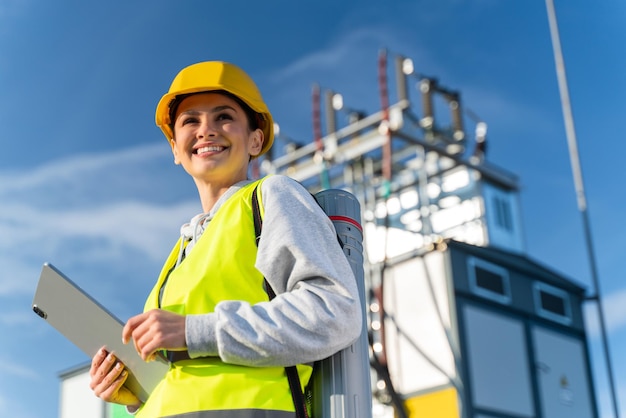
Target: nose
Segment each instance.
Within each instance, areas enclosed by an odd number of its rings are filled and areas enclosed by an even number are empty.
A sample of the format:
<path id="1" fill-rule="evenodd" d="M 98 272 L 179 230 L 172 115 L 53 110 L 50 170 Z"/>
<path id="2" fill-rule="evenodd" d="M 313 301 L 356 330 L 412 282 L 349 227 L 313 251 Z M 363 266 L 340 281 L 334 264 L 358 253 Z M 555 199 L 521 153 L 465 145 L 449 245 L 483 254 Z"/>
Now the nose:
<path id="1" fill-rule="evenodd" d="M 197 130 L 196 133 L 197 138 L 202 139 L 216 136 L 216 132 L 215 127 L 209 120 L 203 120 L 201 124 L 199 125 Z"/>

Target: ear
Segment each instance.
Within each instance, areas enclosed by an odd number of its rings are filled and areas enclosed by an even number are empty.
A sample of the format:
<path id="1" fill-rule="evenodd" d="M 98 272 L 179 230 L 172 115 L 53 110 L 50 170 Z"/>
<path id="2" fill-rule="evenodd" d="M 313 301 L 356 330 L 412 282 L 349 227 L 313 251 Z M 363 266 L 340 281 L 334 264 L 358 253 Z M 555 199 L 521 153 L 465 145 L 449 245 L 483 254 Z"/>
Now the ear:
<path id="1" fill-rule="evenodd" d="M 176 148 L 176 144 L 175 139 L 174 139 L 169 140 L 169 141 L 172 151 L 172 153 L 174 157 L 174 162 L 176 165 L 180 165 L 180 161 L 178 157 L 178 152 Z"/>
<path id="2" fill-rule="evenodd" d="M 261 152 L 263 146 L 264 140 L 264 135 L 262 129 L 257 129 L 250 133 L 249 146 L 249 154 L 253 157 L 258 156 Z"/>

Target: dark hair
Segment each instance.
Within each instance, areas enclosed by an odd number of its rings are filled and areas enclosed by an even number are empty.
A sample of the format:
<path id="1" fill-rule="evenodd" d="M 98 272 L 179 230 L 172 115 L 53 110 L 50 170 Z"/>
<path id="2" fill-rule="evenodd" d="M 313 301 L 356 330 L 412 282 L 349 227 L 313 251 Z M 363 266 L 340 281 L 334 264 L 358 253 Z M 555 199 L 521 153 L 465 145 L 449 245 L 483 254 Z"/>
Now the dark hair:
<path id="1" fill-rule="evenodd" d="M 225 90 L 215 90 L 211 91 L 194 93 L 179 95 L 172 99 L 169 105 L 170 126 L 172 133 L 174 132 L 175 118 L 178 107 L 183 100 L 191 95 L 203 93 L 215 93 L 223 95 L 232 99 L 241 107 L 246 115 L 248 122 L 248 126 L 251 131 L 258 129 L 263 129 L 262 124 L 264 121 L 263 116 L 253 110 L 241 99 L 235 95 Z"/>

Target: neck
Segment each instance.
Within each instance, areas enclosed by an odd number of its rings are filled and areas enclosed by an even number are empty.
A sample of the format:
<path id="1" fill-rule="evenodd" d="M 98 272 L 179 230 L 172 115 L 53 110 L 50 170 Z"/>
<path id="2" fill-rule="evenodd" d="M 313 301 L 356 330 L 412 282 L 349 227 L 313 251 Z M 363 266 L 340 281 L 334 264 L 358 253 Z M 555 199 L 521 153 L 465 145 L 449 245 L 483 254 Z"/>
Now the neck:
<path id="1" fill-rule="evenodd" d="M 240 181 L 246 180 L 245 178 L 235 182 L 231 182 L 223 184 L 207 183 L 200 183 L 196 182 L 197 187 L 201 203 L 204 213 L 208 213 L 212 209 L 223 194 L 232 186 Z"/>

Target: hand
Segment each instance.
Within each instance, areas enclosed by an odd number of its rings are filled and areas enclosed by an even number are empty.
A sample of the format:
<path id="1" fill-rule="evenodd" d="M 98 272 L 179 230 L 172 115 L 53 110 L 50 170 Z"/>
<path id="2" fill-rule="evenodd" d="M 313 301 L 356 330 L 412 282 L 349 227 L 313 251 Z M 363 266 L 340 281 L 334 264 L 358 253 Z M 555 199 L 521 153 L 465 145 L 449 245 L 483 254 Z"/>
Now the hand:
<path id="1" fill-rule="evenodd" d="M 185 328 L 185 316 L 163 310 L 155 309 L 130 318 L 123 329 L 122 339 L 125 344 L 129 342 L 131 338 L 134 342 L 135 348 L 144 361 L 151 361 L 155 359 L 157 350 L 169 350 L 174 351 L 186 349 Z"/>
<path id="2" fill-rule="evenodd" d="M 90 386 L 96 396 L 105 401 L 129 406 L 134 409 L 141 407 L 141 402 L 124 384 L 128 376 L 128 372 L 122 362 L 117 359 L 111 352 L 110 354 L 103 346 L 93 358 L 91 363 L 90 374 L 91 379 Z"/>

